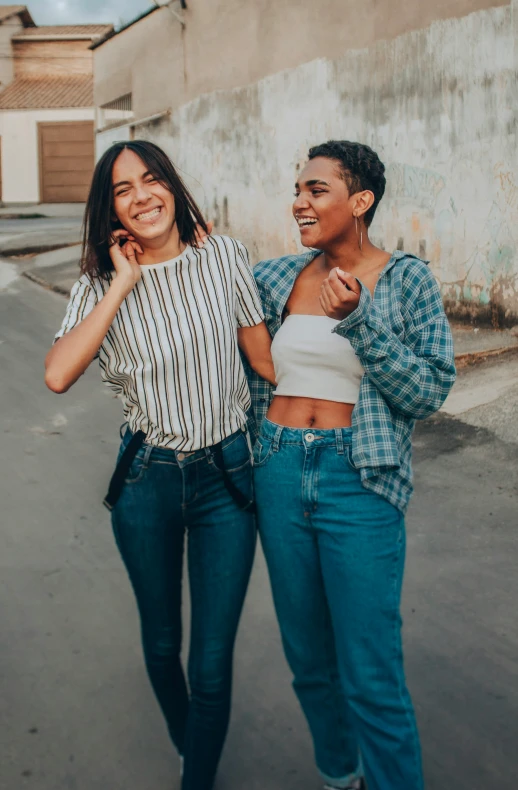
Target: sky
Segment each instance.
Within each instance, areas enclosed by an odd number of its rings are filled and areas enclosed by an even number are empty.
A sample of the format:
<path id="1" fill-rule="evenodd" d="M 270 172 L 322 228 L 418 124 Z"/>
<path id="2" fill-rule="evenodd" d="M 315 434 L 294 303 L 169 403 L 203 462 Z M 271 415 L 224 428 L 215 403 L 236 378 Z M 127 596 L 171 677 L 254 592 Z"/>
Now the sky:
<path id="1" fill-rule="evenodd" d="M 134 18 L 154 4 L 152 0 L 24 0 L 26 5 L 37 25 L 95 23 L 111 23 L 117 26 Z"/>

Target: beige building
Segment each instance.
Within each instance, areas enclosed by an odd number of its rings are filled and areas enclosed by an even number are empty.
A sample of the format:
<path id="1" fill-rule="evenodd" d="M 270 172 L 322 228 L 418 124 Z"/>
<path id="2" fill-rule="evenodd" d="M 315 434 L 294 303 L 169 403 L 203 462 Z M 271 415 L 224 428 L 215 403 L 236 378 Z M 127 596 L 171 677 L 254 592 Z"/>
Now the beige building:
<path id="1" fill-rule="evenodd" d="M 108 25 L 36 26 L 26 6 L 0 6 L 0 45 L 1 51 L 0 96 L 1 199 L 3 203 L 80 202 L 85 200 L 95 160 L 94 153 L 93 60 L 90 45 L 114 29 Z"/>
<path id="2" fill-rule="evenodd" d="M 220 230 L 232 233 L 246 242 L 255 260 L 297 249 L 298 233 L 291 216 L 293 181 L 310 145 L 332 138 L 360 140 L 374 146 L 387 166 L 388 188 L 372 229 L 375 240 L 387 249 L 404 248 L 429 259 L 451 314 L 493 322 L 495 326 L 518 323 L 518 46 L 518 0 L 446 0 L 395 4 L 389 0 L 360 4 L 347 0 L 261 0 L 187 0 L 149 9 L 140 19 L 93 45 L 98 156 L 113 140 L 142 136 L 162 144 L 181 168 L 208 216 L 215 219 Z"/>

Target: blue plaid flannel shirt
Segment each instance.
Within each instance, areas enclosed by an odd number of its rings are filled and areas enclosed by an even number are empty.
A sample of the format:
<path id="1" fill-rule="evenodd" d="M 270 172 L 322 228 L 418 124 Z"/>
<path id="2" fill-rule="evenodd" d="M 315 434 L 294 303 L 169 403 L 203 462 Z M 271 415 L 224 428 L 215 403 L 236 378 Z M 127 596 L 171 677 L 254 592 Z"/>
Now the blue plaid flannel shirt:
<path id="1" fill-rule="evenodd" d="M 365 370 L 352 418 L 352 462 L 359 471 L 364 486 L 386 498 L 404 513 L 412 493 L 411 438 L 416 419 L 423 419 L 439 410 L 455 381 L 453 342 L 438 286 L 426 263 L 413 255 L 396 250 L 381 274 L 373 296 L 361 282 L 361 294 L 358 308 L 332 330 L 349 340 Z M 254 267 L 254 274 L 262 301 L 267 326 L 273 338 L 281 325 L 283 311 L 298 275 L 320 252 L 312 252 L 263 261 Z M 250 432 L 255 436 L 272 400 L 274 388 L 255 373 L 245 361 L 252 401 L 249 419 Z"/>

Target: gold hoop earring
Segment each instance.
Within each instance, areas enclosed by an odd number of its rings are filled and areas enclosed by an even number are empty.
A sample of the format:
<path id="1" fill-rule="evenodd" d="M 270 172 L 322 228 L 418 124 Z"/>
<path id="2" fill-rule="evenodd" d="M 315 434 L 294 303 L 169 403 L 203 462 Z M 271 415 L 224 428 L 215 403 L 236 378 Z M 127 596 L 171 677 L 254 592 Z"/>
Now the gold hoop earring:
<path id="1" fill-rule="evenodd" d="M 360 251 L 362 251 L 363 243 L 363 230 L 360 225 L 360 231 L 359 229 L 358 216 L 354 215 L 355 222 L 355 226 L 358 243 L 358 244 Z"/>

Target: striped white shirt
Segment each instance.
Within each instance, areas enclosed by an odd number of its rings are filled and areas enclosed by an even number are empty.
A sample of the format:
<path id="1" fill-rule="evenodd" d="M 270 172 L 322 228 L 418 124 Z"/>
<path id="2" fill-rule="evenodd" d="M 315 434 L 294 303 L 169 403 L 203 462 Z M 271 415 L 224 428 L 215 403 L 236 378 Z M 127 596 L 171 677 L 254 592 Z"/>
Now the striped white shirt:
<path id="1" fill-rule="evenodd" d="M 216 444 L 243 426 L 250 403 L 250 395 L 237 344 L 237 327 L 250 327 L 261 323 L 264 317 L 246 249 L 240 242 L 226 236 L 210 236 L 201 250 L 188 246 L 178 258 L 161 263 L 142 266 L 142 278 L 123 302 L 99 350 L 99 360 L 103 381 L 122 399 L 125 417 L 132 431 L 144 430 L 148 444 L 178 450 L 191 451 Z M 64 320 L 56 339 L 77 326 L 102 298 L 109 287 L 110 281 L 83 275 L 73 288 Z"/>

